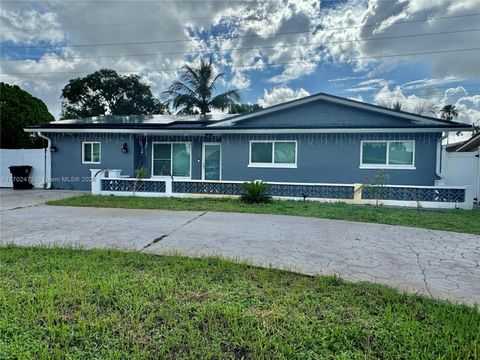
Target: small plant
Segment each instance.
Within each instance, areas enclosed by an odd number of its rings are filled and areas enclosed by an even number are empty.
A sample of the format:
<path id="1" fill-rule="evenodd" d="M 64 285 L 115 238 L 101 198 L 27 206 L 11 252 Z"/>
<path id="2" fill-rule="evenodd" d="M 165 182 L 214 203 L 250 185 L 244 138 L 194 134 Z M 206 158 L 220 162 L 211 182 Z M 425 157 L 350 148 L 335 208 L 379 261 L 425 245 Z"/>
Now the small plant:
<path id="1" fill-rule="evenodd" d="M 270 202 L 272 198 L 268 193 L 268 189 L 269 189 L 268 185 L 261 181 L 257 181 L 251 182 L 246 182 L 242 184 L 242 188 L 245 190 L 245 194 L 241 195 L 241 200 L 246 203 L 266 203 Z"/>
<path id="2" fill-rule="evenodd" d="M 139 166 L 135 171 L 135 181 L 133 185 L 133 195 L 135 195 L 135 191 L 139 190 L 138 189 L 138 186 L 141 184 L 143 179 L 148 178 L 148 171 L 146 167 L 144 166 Z"/>
<path id="3" fill-rule="evenodd" d="M 147 178 L 148 176 L 148 171 L 146 167 L 144 166 L 139 166 L 135 171 L 135 177 L 137 180 L 141 180 Z"/>
<path id="4" fill-rule="evenodd" d="M 382 171 L 375 175 L 370 183 L 364 184 L 355 191 L 362 191 L 367 188 L 371 190 L 375 201 L 375 207 L 379 207 L 381 198 L 385 190 L 385 186 L 389 180 L 389 176 L 386 172 Z"/>

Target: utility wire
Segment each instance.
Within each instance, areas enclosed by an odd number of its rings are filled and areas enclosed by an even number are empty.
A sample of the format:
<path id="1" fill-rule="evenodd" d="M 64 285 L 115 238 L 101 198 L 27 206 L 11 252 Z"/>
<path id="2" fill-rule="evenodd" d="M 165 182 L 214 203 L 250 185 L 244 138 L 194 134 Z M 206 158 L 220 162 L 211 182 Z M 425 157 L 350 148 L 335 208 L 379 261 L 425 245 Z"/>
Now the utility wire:
<path id="1" fill-rule="evenodd" d="M 212 20 L 218 17 L 199 17 L 197 18 L 182 18 L 173 20 L 157 20 L 137 22 L 112 23 L 110 24 L 96 24 L 85 26 L 74 26 L 62 27 L 60 30 L 81 28 L 104 27 L 138 25 L 142 25 L 154 23 L 176 22 L 180 21 L 185 22 L 197 20 Z M 449 16 L 434 17 L 424 18 L 422 19 L 406 20 L 389 23 L 388 25 L 393 25 L 406 23 L 425 22 L 423 21 L 439 20 L 459 18 L 476 16 L 480 16 L 480 13 L 474 13 L 470 14 L 465 14 Z M 368 27 L 372 27 L 380 25 L 384 23 L 381 22 L 352 26 L 340 28 L 325 28 L 319 29 L 329 31 Z M 26 30 L 0 30 L 0 33 L 8 33 L 23 32 Z M 260 21 L 266 19 L 254 19 L 244 18 L 241 20 L 254 21 Z M 304 33 L 312 32 L 312 30 L 305 30 L 303 31 L 298 31 L 301 33 L 306 32 Z M 32 32 L 37 31 L 32 29 Z"/>
<path id="2" fill-rule="evenodd" d="M 474 29 L 470 29 L 436 32 L 432 33 L 418 34 L 403 35 L 364 39 L 344 40 L 295 44 L 289 44 L 265 46 L 243 47 L 228 49 L 206 50 L 202 50 L 191 52 L 168 52 L 150 53 L 128 54 L 97 55 L 93 56 L 85 56 L 63 57 L 49 56 L 45 57 L 41 56 L 32 59 L 31 57 L 24 59 L 0 59 L 0 61 L 7 62 L 16 61 L 39 60 L 49 59 L 60 60 L 93 59 L 99 58 L 134 57 L 159 56 L 160 55 L 194 55 L 201 54 L 226 53 L 240 51 L 283 48 L 296 47 L 331 44 L 346 43 L 351 43 L 367 41 L 373 41 L 399 39 L 417 37 L 452 34 L 469 32 L 480 31 L 480 27 Z"/>
<path id="3" fill-rule="evenodd" d="M 333 59 L 313 60 L 289 62 L 268 63 L 264 63 L 257 65 L 224 65 L 228 68 L 255 68 L 260 69 L 266 66 L 298 65 L 312 65 L 327 62 L 349 62 L 362 60 L 378 59 L 411 56 L 415 56 L 431 54 L 438 54 L 460 52 L 476 51 L 480 50 L 480 46 L 475 48 L 470 48 L 456 49 L 421 52 L 415 52 L 399 54 L 395 54 L 371 56 L 359 57 L 347 59 Z M 59 72 L 2 72 L 0 75 L 31 75 L 54 74 L 73 74 L 90 73 L 85 71 L 69 72 L 71 71 Z M 117 71 L 119 73 L 142 73 L 155 72 L 178 71 L 183 68 L 164 68 L 162 69 L 140 69 Z"/>
<path id="4" fill-rule="evenodd" d="M 120 42 L 112 43 L 90 44 L 53 45 L 48 45 L 44 44 L 40 45 L 27 45 L 5 46 L 1 47 L 4 49 L 29 48 L 63 48 L 84 47 L 107 46 L 132 45 L 162 44 L 165 43 L 177 43 L 198 41 L 198 39 L 177 39 L 173 40 L 150 41 L 140 42 Z M 228 37 L 216 37 L 216 39 L 221 41 L 242 38 L 277 36 L 306 33 L 310 33 L 318 31 L 329 31 L 344 30 L 354 28 L 364 27 L 367 25 L 357 25 L 359 26 L 354 26 L 338 28 L 330 28 L 316 29 L 316 30 L 281 32 L 266 34 L 262 34 L 240 35 Z M 480 12 L 475 14 L 470 14 L 447 17 L 430 18 L 418 20 L 409 20 L 400 22 L 393 22 L 390 24 L 396 24 L 413 22 L 426 21 L 437 19 L 456 18 L 462 17 L 479 16 Z M 378 23 L 367 26 L 376 26 L 383 23 Z"/>

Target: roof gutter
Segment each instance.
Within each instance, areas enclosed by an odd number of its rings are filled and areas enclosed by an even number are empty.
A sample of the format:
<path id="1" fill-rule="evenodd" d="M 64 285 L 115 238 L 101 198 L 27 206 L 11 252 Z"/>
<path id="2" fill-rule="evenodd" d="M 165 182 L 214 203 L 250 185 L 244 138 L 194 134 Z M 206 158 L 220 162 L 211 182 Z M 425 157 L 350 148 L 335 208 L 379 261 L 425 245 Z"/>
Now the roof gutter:
<path id="1" fill-rule="evenodd" d="M 435 174 L 441 179 L 443 178 L 442 168 L 443 162 L 443 149 L 442 144 L 443 140 L 447 138 L 448 137 L 448 133 L 447 131 L 444 135 L 437 140 L 436 162 Z"/>
<path id="2" fill-rule="evenodd" d="M 132 134 L 160 134 L 179 135 L 196 134 L 200 135 L 207 134 L 289 134 L 312 133 L 324 134 L 341 133 L 429 133 L 434 132 L 465 131 L 465 128 L 370 128 L 332 129 L 297 129 L 293 128 L 279 129 L 270 129 L 266 128 L 260 129 L 215 129 L 211 128 L 203 129 L 125 129 L 77 128 L 27 128 L 23 131 L 30 132 L 65 133 L 109 133 Z"/>

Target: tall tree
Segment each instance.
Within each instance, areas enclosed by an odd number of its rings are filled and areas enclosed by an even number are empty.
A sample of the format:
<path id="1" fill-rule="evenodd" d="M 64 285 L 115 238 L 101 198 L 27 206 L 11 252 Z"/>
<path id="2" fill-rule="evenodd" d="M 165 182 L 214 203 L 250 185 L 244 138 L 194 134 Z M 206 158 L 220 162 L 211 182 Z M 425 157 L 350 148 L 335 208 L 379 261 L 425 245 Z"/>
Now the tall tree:
<path id="1" fill-rule="evenodd" d="M 169 96 L 168 103 L 175 109 L 180 109 L 180 113 L 187 114 L 193 114 L 199 111 L 202 115 L 210 112 L 212 108 L 223 110 L 227 109 L 233 104 L 241 100 L 238 90 L 231 90 L 218 94 L 214 96 L 218 81 L 224 76 L 224 73 L 216 73 L 213 67 L 212 59 L 208 60 L 201 59 L 199 66 L 184 65 L 179 80 L 174 81 L 164 93 Z"/>
<path id="2" fill-rule="evenodd" d="M 40 138 L 33 138 L 22 130 L 26 127 L 43 123 L 47 123 L 55 120 L 48 110 L 44 102 L 28 93 L 17 86 L 1 82 L 0 85 L 0 113 L 1 119 L 0 123 L 1 127 L 0 147 L 9 149 L 26 148 L 40 148 L 45 146 L 45 142 Z"/>
<path id="3" fill-rule="evenodd" d="M 456 105 L 446 105 L 441 109 L 440 113 L 440 117 L 445 120 L 453 120 L 453 119 L 458 117 L 458 112 L 455 106 Z"/>
<path id="4" fill-rule="evenodd" d="M 406 106 L 401 100 L 392 101 L 381 100 L 377 102 L 378 105 L 384 107 L 389 108 L 396 111 L 405 111 L 406 107 Z"/>
<path id="5" fill-rule="evenodd" d="M 439 104 L 433 100 L 422 100 L 416 104 L 413 110 L 413 112 L 420 115 L 437 117 L 437 115 L 439 108 Z"/>
<path id="6" fill-rule="evenodd" d="M 121 76 L 116 71 L 109 69 L 102 69 L 82 78 L 76 78 L 69 81 L 62 91 L 62 119 L 71 118 L 88 117 L 102 115 L 138 115 L 161 114 L 166 112 L 166 107 L 157 99 L 153 96 L 149 86 L 141 82 L 138 75 Z"/>
<path id="7" fill-rule="evenodd" d="M 228 109 L 229 114 L 241 114 L 253 111 L 262 109 L 261 105 L 255 104 L 244 104 L 238 103 L 240 104 L 233 104 L 229 106 L 229 111 Z"/>
<path id="8" fill-rule="evenodd" d="M 428 116 L 436 116 L 439 106 L 435 101 L 429 100 L 423 100 L 419 101 L 413 106 L 409 106 L 401 100 L 396 100 L 391 102 L 385 101 L 381 101 L 377 104 L 384 107 L 390 108 L 396 111 L 408 111 L 419 115 Z"/>

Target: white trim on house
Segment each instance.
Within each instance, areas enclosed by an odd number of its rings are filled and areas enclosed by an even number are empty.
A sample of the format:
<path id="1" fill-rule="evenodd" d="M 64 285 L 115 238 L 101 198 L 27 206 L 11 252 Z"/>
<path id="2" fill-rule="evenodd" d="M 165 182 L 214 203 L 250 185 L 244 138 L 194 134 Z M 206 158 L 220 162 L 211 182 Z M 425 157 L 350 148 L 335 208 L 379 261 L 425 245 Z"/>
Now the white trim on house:
<path id="1" fill-rule="evenodd" d="M 249 160 L 248 167 L 259 168 L 297 168 L 297 164 L 298 144 L 297 140 L 249 140 Z M 275 163 L 275 143 L 295 143 L 295 163 Z M 252 162 L 252 143 L 272 143 L 272 163 L 266 163 Z"/>
<path id="2" fill-rule="evenodd" d="M 81 142 L 82 152 L 82 156 L 81 161 L 82 159 L 82 164 L 99 164 L 101 163 L 101 142 L 97 141 L 83 141 Z M 90 161 L 85 161 L 85 149 L 84 145 L 86 144 L 90 144 L 92 149 L 91 148 L 92 160 L 93 158 L 93 144 L 99 144 L 99 158 L 100 160 L 98 162 Z"/>
<path id="3" fill-rule="evenodd" d="M 415 161 L 415 157 L 416 153 L 415 151 L 416 145 L 414 140 L 404 139 L 406 140 L 361 140 L 360 145 L 360 164 L 359 169 L 388 169 L 409 170 L 416 170 Z M 413 148 L 412 165 L 401 165 L 389 164 L 389 150 L 390 146 L 389 145 L 393 142 L 409 142 L 413 143 Z M 363 164 L 363 143 L 386 143 L 386 164 Z"/>
<path id="4" fill-rule="evenodd" d="M 185 141 L 152 141 L 151 162 L 151 177 L 155 179 L 165 179 L 165 178 L 177 180 L 190 180 L 192 175 L 192 143 Z M 181 176 L 173 176 L 173 143 L 180 144 L 188 144 L 190 152 L 190 162 L 189 175 L 191 175 L 187 177 Z M 170 175 L 154 175 L 154 144 L 170 144 L 171 148 L 170 157 Z"/>
<path id="5" fill-rule="evenodd" d="M 444 132 L 465 131 L 465 128 L 428 128 L 421 127 L 417 128 L 340 128 L 324 129 L 320 128 L 316 129 L 304 129 L 296 128 L 274 129 L 263 128 L 253 129 L 221 129 L 221 130 L 209 128 L 205 129 L 143 129 L 108 129 L 86 128 L 78 129 L 60 128 L 27 128 L 23 130 L 26 132 L 63 133 L 115 133 L 138 134 L 186 135 L 193 134 L 201 135 L 210 134 L 290 134 L 313 133 L 326 134 L 335 133 L 421 133 Z"/>
<path id="6" fill-rule="evenodd" d="M 202 180 L 205 181 L 205 145 L 216 145 L 220 146 L 220 163 L 219 176 L 220 178 L 216 181 L 221 181 L 222 179 L 222 168 L 223 168 L 222 164 L 223 154 L 222 147 L 222 143 L 220 142 L 203 142 L 202 147 L 202 161 L 201 165 L 202 169 Z M 210 181 L 214 181 L 216 180 L 212 180 Z"/>
<path id="7" fill-rule="evenodd" d="M 294 100 L 281 104 L 272 106 L 268 108 L 243 115 L 236 116 L 231 119 L 224 120 L 208 126 L 210 128 L 233 125 L 240 121 L 242 121 L 253 117 L 287 109 L 312 102 L 322 100 L 361 109 L 394 116 L 417 121 L 433 122 L 442 121 L 442 120 L 430 118 L 418 115 L 401 112 L 386 108 L 381 108 L 371 104 L 359 102 L 348 99 L 344 99 L 321 93 L 301 99 Z"/>

